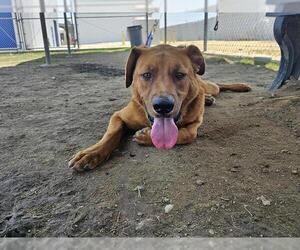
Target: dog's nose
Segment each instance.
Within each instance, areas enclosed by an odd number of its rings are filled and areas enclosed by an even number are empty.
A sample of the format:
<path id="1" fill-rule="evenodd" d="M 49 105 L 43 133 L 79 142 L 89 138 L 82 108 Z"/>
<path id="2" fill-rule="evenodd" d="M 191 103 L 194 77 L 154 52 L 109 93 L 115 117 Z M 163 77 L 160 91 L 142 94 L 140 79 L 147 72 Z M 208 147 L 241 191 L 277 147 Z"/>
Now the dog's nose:
<path id="1" fill-rule="evenodd" d="M 174 102 L 175 102 L 173 97 L 171 96 L 157 96 L 152 99 L 152 104 L 155 111 L 159 114 L 164 115 L 169 113 L 173 110 L 174 106 Z"/>

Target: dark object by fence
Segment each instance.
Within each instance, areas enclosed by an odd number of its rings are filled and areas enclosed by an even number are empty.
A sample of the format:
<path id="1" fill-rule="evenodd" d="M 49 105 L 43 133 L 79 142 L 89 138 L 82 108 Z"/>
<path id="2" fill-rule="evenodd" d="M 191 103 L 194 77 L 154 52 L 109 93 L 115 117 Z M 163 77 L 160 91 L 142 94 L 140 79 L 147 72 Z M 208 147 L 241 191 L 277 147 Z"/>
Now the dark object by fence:
<path id="1" fill-rule="evenodd" d="M 50 53 L 48 41 L 47 31 L 45 19 L 45 15 L 44 12 L 40 12 L 39 14 L 40 18 L 42 32 L 43 40 L 45 55 L 45 60 L 47 65 L 51 64 Z"/>
<path id="2" fill-rule="evenodd" d="M 66 37 L 68 52 L 69 55 L 71 55 L 70 40 L 68 25 L 67 14 L 68 13 L 64 12 L 64 22 Z"/>
<path id="3" fill-rule="evenodd" d="M 267 16 L 275 16 L 274 28 L 273 30 L 275 39 L 279 46 L 281 51 L 281 58 L 279 70 L 276 77 L 271 85 L 269 89 L 273 91 L 281 87 L 285 84 L 287 80 L 291 78 L 298 79 L 300 74 L 300 14 L 271 13 L 267 13 Z"/>
<path id="4" fill-rule="evenodd" d="M 131 47 L 138 46 L 143 44 L 142 35 L 142 26 L 140 25 L 134 25 L 136 26 L 131 26 L 127 27 L 127 29 L 131 45 Z"/>

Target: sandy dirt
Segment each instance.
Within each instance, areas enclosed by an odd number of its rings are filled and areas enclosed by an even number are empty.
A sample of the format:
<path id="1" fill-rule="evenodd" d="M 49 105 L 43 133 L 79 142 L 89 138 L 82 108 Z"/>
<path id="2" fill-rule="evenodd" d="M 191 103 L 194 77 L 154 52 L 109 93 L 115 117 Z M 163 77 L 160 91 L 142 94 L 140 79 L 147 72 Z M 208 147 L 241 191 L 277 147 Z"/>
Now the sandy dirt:
<path id="1" fill-rule="evenodd" d="M 0 69 L 1 88 L 0 95 L 0 166 L 0 236 L 42 237 L 47 236 L 216 236 L 256 237 L 277 236 L 300 236 L 300 83 L 292 82 L 273 97 L 265 89 L 275 76 L 275 72 L 254 66 L 227 64 L 213 58 L 208 58 L 207 71 L 204 78 L 217 82 L 249 82 L 253 87 L 253 91 L 248 93 L 222 93 L 215 105 L 208 107 L 197 140 L 191 145 L 179 146 L 167 151 L 160 151 L 151 147 L 142 147 L 131 141 L 133 136 L 129 134 L 107 162 L 95 170 L 83 173 L 76 173 L 67 168 L 67 160 L 79 150 L 96 142 L 104 133 L 111 115 L 125 105 L 130 97 L 130 90 L 125 88 L 123 68 L 127 57 L 127 52 L 108 54 L 100 53 L 56 58 L 52 67 L 40 67 L 40 61 Z M 172 204 L 173 208 L 167 215 L 163 210 L 167 204 Z M 138 186 L 142 189 L 139 196 L 136 190 Z"/>

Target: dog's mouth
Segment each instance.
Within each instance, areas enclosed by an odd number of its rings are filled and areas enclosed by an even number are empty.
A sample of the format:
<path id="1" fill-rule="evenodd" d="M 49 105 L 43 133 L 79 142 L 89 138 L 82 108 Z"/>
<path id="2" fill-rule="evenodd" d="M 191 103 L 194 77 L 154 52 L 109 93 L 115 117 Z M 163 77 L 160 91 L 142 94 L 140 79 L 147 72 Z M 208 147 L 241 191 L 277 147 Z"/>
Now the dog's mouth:
<path id="1" fill-rule="evenodd" d="M 151 123 L 152 126 L 151 131 L 151 138 L 152 142 L 156 148 L 161 149 L 169 149 L 175 146 L 175 145 L 177 141 L 178 133 L 178 129 L 175 123 L 179 120 L 180 116 L 180 112 L 175 118 L 165 117 L 153 117 L 148 114 L 148 118 Z"/>
<path id="2" fill-rule="evenodd" d="M 150 113 L 147 113 L 148 117 L 149 122 L 150 120 L 151 125 L 153 125 L 154 121 L 155 118 L 152 116 L 148 114 Z M 176 117 L 172 118 L 173 119 L 175 123 L 177 123 L 181 116 L 181 113 L 179 112 Z M 156 117 L 159 118 L 168 118 L 170 117 Z M 171 117 L 169 118 L 171 119 Z"/>

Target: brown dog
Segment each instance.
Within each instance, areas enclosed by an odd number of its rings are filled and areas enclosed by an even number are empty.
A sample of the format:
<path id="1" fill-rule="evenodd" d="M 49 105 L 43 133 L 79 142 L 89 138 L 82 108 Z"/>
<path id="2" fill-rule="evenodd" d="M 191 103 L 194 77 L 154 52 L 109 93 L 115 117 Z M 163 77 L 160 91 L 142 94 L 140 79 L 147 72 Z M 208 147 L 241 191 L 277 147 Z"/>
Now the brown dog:
<path id="1" fill-rule="evenodd" d="M 192 45 L 187 47 L 175 47 L 168 45 L 159 45 L 151 48 L 133 48 L 129 56 L 126 67 L 126 87 L 132 86 L 132 98 L 128 105 L 120 111 L 114 113 L 110 120 L 108 128 L 102 139 L 97 143 L 77 153 L 69 163 L 69 167 L 75 170 L 80 171 L 87 169 L 93 169 L 110 156 L 112 152 L 118 145 L 126 129 L 137 131 L 134 136 L 134 140 L 139 144 L 146 145 L 153 145 L 159 148 L 163 148 L 167 149 L 171 148 L 176 144 L 187 144 L 192 142 L 197 136 L 197 130 L 202 123 L 205 103 L 205 97 L 208 95 L 217 96 L 221 90 L 229 90 L 241 92 L 250 90 L 250 86 L 243 84 L 217 85 L 213 83 L 202 80 L 198 75 L 204 74 L 205 70 L 205 64 L 204 59 L 200 51 L 197 47 Z"/>

